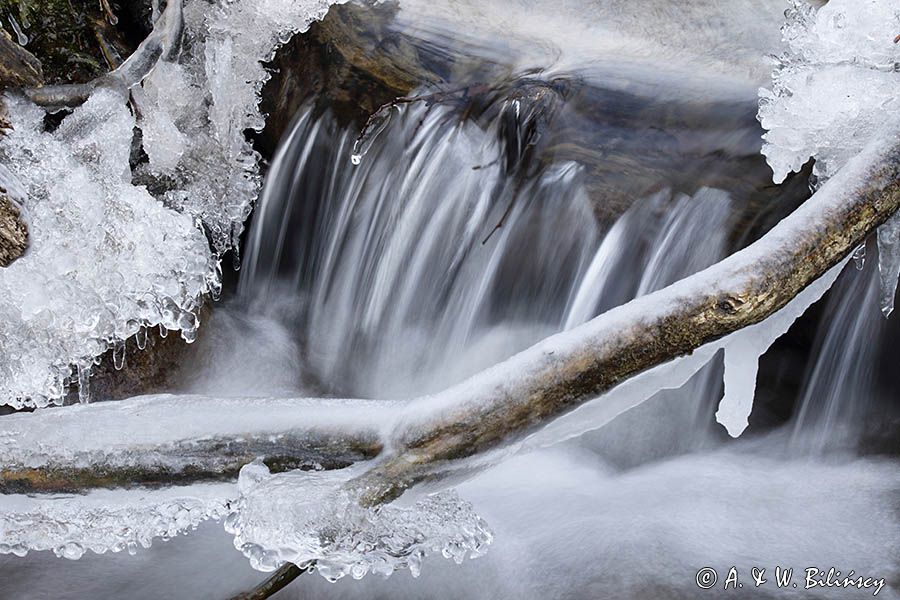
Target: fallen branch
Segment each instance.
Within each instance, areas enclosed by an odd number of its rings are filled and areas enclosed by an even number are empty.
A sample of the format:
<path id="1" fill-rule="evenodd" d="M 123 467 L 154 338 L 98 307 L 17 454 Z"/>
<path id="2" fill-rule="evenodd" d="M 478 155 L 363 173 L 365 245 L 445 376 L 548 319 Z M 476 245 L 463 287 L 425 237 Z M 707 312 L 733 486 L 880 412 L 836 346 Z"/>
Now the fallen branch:
<path id="1" fill-rule="evenodd" d="M 900 146 L 893 140 L 868 147 L 801 207 L 754 244 L 698 274 L 608 312 L 579 327 L 549 339 L 441 394 L 404 403 L 315 400 L 228 400 L 167 397 L 143 398 L 9 416 L 0 419 L 10 450 L 4 450 L 3 477 L 38 481 L 41 474 L 63 489 L 81 489 L 99 484 L 114 486 L 129 482 L 136 466 L 154 482 L 155 474 L 170 475 L 168 459 L 188 454 L 181 465 L 184 481 L 190 481 L 192 472 L 211 476 L 218 467 L 230 473 L 235 463 L 220 460 L 224 448 L 238 448 L 233 457 L 248 455 L 264 440 L 288 435 L 291 455 L 296 461 L 334 451 L 337 458 L 383 456 L 376 466 L 353 483 L 369 506 L 391 500 L 422 479 L 437 477 L 455 461 L 511 443 L 634 376 L 769 317 L 848 254 L 900 207 Z M 59 474 L 76 473 L 77 481 L 59 480 Z M 150 432 L 167 432 L 163 437 L 146 434 Z M 392 449 L 385 457 L 382 445 Z"/>
<path id="2" fill-rule="evenodd" d="M 170 485 L 235 478 L 242 466 L 260 456 L 275 471 L 302 469 L 336 469 L 376 457 L 382 450 L 382 436 L 393 404 L 368 401 L 248 399 L 223 400 L 188 396 L 151 396 L 128 400 L 11 415 L 0 418 L 0 447 L 4 458 L 0 468 L 0 493 L 32 493 L 79 492 L 94 488 Z M 16 444 L 3 447 L 12 437 Z"/>
<path id="3" fill-rule="evenodd" d="M 870 145 L 802 206 L 754 244 L 694 276 L 612 310 L 571 331 L 550 338 L 470 380 L 436 396 L 411 403 L 389 445 L 395 450 L 370 470 L 346 484 L 365 507 L 390 502 L 416 483 L 439 478 L 457 466 L 461 460 L 519 440 L 552 420 L 641 373 L 768 318 L 845 257 L 900 208 L 900 147 L 894 137 Z M 288 582 L 305 572 L 288 563 L 279 568 L 268 581 Z M 257 600 L 267 598 L 262 587 L 255 590 Z"/>
<path id="4" fill-rule="evenodd" d="M 184 29 L 183 12 L 183 0 L 171 0 L 163 13 L 156 22 L 153 30 L 138 47 L 133 54 L 117 68 L 109 73 L 85 84 L 66 84 L 27 88 L 23 90 L 26 96 L 37 105 L 50 108 L 74 107 L 84 103 L 93 91 L 100 87 L 109 87 L 126 91 L 141 83 L 151 72 L 159 60 L 172 60 L 179 52 Z"/>
<path id="5" fill-rule="evenodd" d="M 375 505 L 392 500 L 414 484 L 437 475 L 451 463 L 519 440 L 556 418 L 641 373 L 761 321 L 772 315 L 856 248 L 900 207 L 900 145 L 894 137 L 872 144 L 833 177 L 813 197 L 754 244 L 703 271 L 663 289 L 616 308 L 575 329 L 550 338 L 463 383 L 436 396 L 410 403 L 389 442 L 394 454 L 350 484 L 361 491 L 364 505 Z"/>

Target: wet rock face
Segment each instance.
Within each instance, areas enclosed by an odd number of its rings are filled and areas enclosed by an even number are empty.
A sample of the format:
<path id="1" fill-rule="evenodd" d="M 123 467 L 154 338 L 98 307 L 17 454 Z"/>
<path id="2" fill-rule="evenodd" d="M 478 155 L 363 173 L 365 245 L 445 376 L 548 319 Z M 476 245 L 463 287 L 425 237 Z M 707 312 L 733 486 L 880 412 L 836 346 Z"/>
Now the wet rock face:
<path id="1" fill-rule="evenodd" d="M 0 187 L 0 267 L 6 267 L 23 254 L 28 247 L 28 233 L 27 228 L 21 219 L 20 210 L 9 198 L 2 194 L 3 190 Z"/>
<path id="2" fill-rule="evenodd" d="M 11 87 L 40 85 L 43 79 L 41 64 L 34 56 L 18 44 L 4 31 L 0 30 L 0 91 Z M 0 267 L 6 267 L 23 254 L 28 247 L 28 230 L 22 218 L 20 209 L 7 195 L 7 191 L 0 185 Z M 0 136 L 10 127 L 2 99 L 0 99 Z"/>
<path id="3" fill-rule="evenodd" d="M 0 30 L 0 87 L 34 86 L 39 85 L 43 79 L 42 67 L 38 59 L 14 41 L 7 32 Z"/>
<path id="4" fill-rule="evenodd" d="M 4 27 L 13 40 L 19 37 L 26 50 L 39 60 L 43 71 L 43 78 L 47 83 L 82 82 L 89 81 L 113 68 L 132 51 L 145 35 L 137 24 L 139 17 L 132 15 L 143 3 L 136 0 L 109 3 L 113 14 L 107 14 L 99 0 L 21 0 L 10 4 L 8 14 L 16 23 L 23 37 L 10 28 L 10 19 L 4 19 Z M 37 85 L 31 81 L 12 85 Z"/>

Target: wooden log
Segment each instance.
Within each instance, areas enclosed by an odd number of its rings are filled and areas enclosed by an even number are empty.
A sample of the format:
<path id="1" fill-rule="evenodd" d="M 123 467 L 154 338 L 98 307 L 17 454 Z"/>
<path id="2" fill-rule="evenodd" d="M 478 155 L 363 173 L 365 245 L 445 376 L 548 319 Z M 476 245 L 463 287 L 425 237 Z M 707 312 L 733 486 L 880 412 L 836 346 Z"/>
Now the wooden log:
<path id="1" fill-rule="evenodd" d="M 260 457 L 275 471 L 342 468 L 377 456 L 382 450 L 382 433 L 392 402 L 288 399 L 221 399 L 193 396 L 147 396 L 120 402 L 107 402 L 10 415 L 0 418 L 0 493 L 73 493 L 95 488 L 175 485 L 200 481 L 233 480 L 242 466 Z"/>

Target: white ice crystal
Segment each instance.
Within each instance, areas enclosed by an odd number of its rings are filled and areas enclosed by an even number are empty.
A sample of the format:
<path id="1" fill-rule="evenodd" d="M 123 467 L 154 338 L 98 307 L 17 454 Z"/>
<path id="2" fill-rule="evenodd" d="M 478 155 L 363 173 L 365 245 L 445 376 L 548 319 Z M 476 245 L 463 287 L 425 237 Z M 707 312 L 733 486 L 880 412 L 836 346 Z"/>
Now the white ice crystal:
<path id="1" fill-rule="evenodd" d="M 900 45 L 893 41 L 900 32 L 900 0 L 832 0 L 820 9 L 815 9 L 804 0 L 794 0 L 792 8 L 787 11 L 788 20 L 782 31 L 787 50 L 778 58 L 771 89 L 760 89 L 759 119 L 766 131 L 763 152 L 773 170 L 775 183 L 781 183 L 791 171 L 797 171 L 812 157 L 816 159 L 815 174 L 819 181 L 831 176 L 888 124 L 900 121 Z"/>
<path id="2" fill-rule="evenodd" d="M 259 157 L 245 135 L 246 130 L 263 130 L 265 121 L 258 108 L 260 91 L 269 75 L 262 62 L 272 58 L 277 47 L 325 15 L 333 0 L 224 0 L 211 4 L 204 0 L 187 0 L 184 10 L 185 28 L 183 50 L 176 63 L 162 61 L 144 82 L 138 97 L 141 117 L 138 123 L 143 135 L 143 147 L 150 161 L 139 169 L 138 179 L 159 192 L 167 205 L 201 219 L 218 254 L 235 247 L 258 193 L 261 182 L 258 170 Z"/>
<path id="3" fill-rule="evenodd" d="M 352 476 L 361 472 L 363 465 L 335 471 L 311 472 L 296 471 L 272 476 L 262 462 L 254 462 L 242 468 L 239 481 L 241 497 L 235 505 L 236 509 L 226 520 L 226 528 L 235 535 L 235 546 L 245 554 L 256 569 L 270 571 L 288 561 L 298 565 L 313 564 L 319 574 L 333 581 L 349 575 L 358 580 L 370 572 L 386 577 L 399 568 L 409 568 L 414 577 L 419 575 L 422 558 L 431 553 L 439 553 L 460 563 L 467 557 L 474 558 L 483 554 L 493 537 L 487 525 L 452 489 L 423 497 L 408 507 L 393 503 L 373 508 L 364 508 L 344 485 Z"/>
<path id="4" fill-rule="evenodd" d="M 97 490 L 83 496 L 63 495 L 26 496 L 20 495 L 0 495 L 0 554 L 24 556 L 30 551 L 52 550 L 57 556 L 77 560 L 88 550 L 99 554 L 126 550 L 133 555 L 139 547 L 149 548 L 154 538 L 168 539 L 195 529 L 203 521 L 222 518 L 228 513 L 229 499 L 236 495 L 234 484 L 199 484 L 188 488 L 175 488 L 159 490 Z"/>
<path id="5" fill-rule="evenodd" d="M 13 130 L 0 144 L 0 160 L 10 171 L 0 175 L 6 188 L 20 182 L 23 213 L 30 225 L 30 248 L 26 256 L 0 272 L 0 404 L 40 406 L 59 401 L 73 375 L 86 384 L 92 360 L 111 348 L 121 348 L 124 340 L 151 325 L 180 330 L 190 342 L 198 325 L 196 314 L 202 295 L 218 288 L 218 258 L 235 243 L 259 190 L 258 156 L 244 135 L 245 129 L 261 130 L 265 122 L 258 109 L 260 88 L 269 76 L 261 61 L 271 58 L 276 48 L 327 12 L 330 0 L 187 0 L 184 7 L 185 31 L 181 54 L 159 62 L 142 85 L 131 90 L 132 110 L 123 96 L 101 87 L 54 131 L 44 130 L 44 111 L 21 99 L 7 99 Z M 135 127 L 147 158 L 132 171 L 133 142 Z"/>
<path id="6" fill-rule="evenodd" d="M 72 364 L 83 371 L 89 368 L 94 357 L 146 326 L 162 325 L 191 335 L 197 324 L 194 314 L 199 297 L 209 289 L 214 264 L 207 243 L 190 216 L 167 209 L 143 188 L 131 185 L 129 159 L 134 119 L 123 96 L 109 90 L 99 90 L 52 132 L 43 131 L 43 111 L 21 100 L 11 103 L 16 125 L 0 145 L 0 157 L 22 186 L 31 239 L 28 252 L 6 269 L 0 269 L 0 389 L 0 403 L 43 405 L 60 397 Z"/>

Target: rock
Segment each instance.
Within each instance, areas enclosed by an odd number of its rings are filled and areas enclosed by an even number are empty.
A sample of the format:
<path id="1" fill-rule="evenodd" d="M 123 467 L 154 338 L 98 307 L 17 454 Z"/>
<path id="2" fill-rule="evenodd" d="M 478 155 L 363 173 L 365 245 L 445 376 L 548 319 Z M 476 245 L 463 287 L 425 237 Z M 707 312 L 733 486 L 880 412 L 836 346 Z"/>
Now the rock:
<path id="1" fill-rule="evenodd" d="M 170 392 L 187 355 L 199 346 L 192 344 L 187 344 L 181 337 L 178 331 L 168 332 L 164 338 L 156 327 L 146 331 L 146 342 L 142 350 L 138 344 L 138 336 L 130 337 L 125 343 L 125 362 L 123 368 L 116 370 L 112 349 L 103 354 L 99 363 L 92 368 L 90 383 L 90 393 L 91 401 L 101 401 L 120 400 L 139 395 Z M 212 303 L 207 299 L 200 309 L 200 319 L 203 324 L 211 317 Z M 65 403 L 78 403 L 77 377 L 70 387 Z M 201 327 L 197 333 L 202 339 L 206 327 Z"/>
<path id="2" fill-rule="evenodd" d="M 4 31 L 0 29 L 0 91 L 9 87 L 40 85 L 43 77 L 41 64 L 33 55 L 18 44 Z M 28 230 L 21 217 L 20 207 L 8 196 L 8 191 L 0 185 L 0 267 L 6 267 L 23 254 L 28 247 Z M 0 97 L 0 136 L 11 127 L 8 120 L 5 105 Z"/>
<path id="3" fill-rule="evenodd" d="M 23 254 L 28 247 L 28 233 L 27 228 L 21 219 L 20 211 L 17 205 L 5 195 L 5 191 L 0 187 L 0 267 L 6 267 Z"/>
<path id="4" fill-rule="evenodd" d="M 36 57 L 14 41 L 6 31 L 0 30 L 0 88 L 24 86 L 36 86 L 42 84 L 43 76 L 41 64 Z"/>

